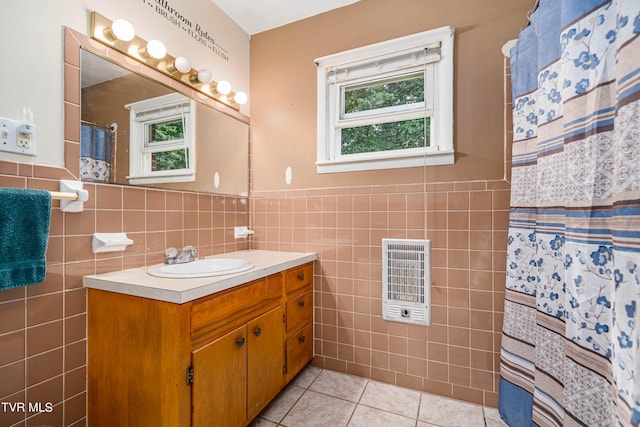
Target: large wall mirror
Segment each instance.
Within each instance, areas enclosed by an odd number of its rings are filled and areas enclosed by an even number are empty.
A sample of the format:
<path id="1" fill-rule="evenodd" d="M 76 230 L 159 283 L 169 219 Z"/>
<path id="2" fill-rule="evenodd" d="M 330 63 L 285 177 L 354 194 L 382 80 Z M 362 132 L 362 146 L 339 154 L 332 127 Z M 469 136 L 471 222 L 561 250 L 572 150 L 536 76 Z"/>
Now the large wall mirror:
<path id="1" fill-rule="evenodd" d="M 224 108 L 214 108 L 215 102 L 200 97 L 190 89 L 176 88 L 178 84 L 166 79 L 154 79 L 139 65 L 124 57 L 109 52 L 109 58 L 103 56 L 98 42 L 86 38 L 79 43 L 80 84 L 80 166 L 79 175 L 83 181 L 124 185 L 140 185 L 169 189 L 246 196 L 249 191 L 249 132 L 248 117 Z M 74 37 L 85 37 L 73 32 Z"/>

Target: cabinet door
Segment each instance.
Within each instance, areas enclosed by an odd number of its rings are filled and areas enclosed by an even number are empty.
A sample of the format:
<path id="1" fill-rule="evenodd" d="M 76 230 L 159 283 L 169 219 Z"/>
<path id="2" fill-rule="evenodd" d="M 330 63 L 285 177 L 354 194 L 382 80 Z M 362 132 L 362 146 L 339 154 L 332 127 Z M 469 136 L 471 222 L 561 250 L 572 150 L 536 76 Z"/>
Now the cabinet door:
<path id="1" fill-rule="evenodd" d="M 313 332 L 311 323 L 310 323 L 286 340 L 286 381 L 290 380 L 313 358 Z"/>
<path id="2" fill-rule="evenodd" d="M 244 426 L 246 422 L 246 387 L 247 373 L 246 369 L 248 344 L 246 325 L 235 330 L 192 353 L 192 360 L 194 371 L 194 379 L 192 392 L 193 422 L 192 427 L 208 427 L 212 425 L 237 426 Z"/>
<path id="3" fill-rule="evenodd" d="M 248 420 L 253 419 L 270 401 L 280 391 L 284 384 L 283 365 L 284 354 L 283 345 L 283 322 L 282 307 L 280 306 L 248 323 L 248 363 L 247 367 L 248 375 L 247 391 L 248 409 Z"/>

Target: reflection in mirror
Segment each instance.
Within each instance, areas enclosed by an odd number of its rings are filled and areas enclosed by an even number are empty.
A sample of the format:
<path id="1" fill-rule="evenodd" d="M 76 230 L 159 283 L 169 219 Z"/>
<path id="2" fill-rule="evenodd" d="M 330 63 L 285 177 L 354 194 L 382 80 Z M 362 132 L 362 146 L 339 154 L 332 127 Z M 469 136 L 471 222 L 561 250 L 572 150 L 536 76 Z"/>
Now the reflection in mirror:
<path id="1" fill-rule="evenodd" d="M 147 77 L 135 73 L 81 48 L 81 117 L 80 172 L 83 181 L 115 183 L 123 185 L 138 184 L 169 189 L 237 195 L 247 195 L 249 190 L 248 155 L 248 124 L 198 102 L 176 100 L 179 96 L 174 90 Z M 148 112 L 142 115 L 131 106 L 154 105 Z M 163 106 L 162 101 L 171 99 L 174 104 Z M 155 176 L 140 179 L 141 173 Z M 195 178 L 189 175 L 188 170 L 195 172 Z M 145 124 L 140 126 L 143 116 Z"/>

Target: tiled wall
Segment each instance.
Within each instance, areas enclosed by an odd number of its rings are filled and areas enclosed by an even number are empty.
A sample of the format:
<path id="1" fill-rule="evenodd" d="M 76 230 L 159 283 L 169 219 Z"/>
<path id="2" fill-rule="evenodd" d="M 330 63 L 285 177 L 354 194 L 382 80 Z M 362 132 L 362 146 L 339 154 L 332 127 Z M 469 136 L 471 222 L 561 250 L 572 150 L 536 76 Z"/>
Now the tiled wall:
<path id="1" fill-rule="evenodd" d="M 247 248 L 245 242 L 236 243 L 233 237 L 233 226 L 248 224 L 247 199 L 242 198 L 109 185 L 85 184 L 90 196 L 83 213 L 60 213 L 58 201 L 53 202 L 47 258 L 47 273 L 45 283 L 0 291 L 0 402 L 52 403 L 54 411 L 37 414 L 11 411 L 0 407 L 0 426 L 26 425 L 69 426 L 86 425 L 86 296 L 82 284 L 82 276 L 142 266 L 161 262 L 165 248 L 169 246 L 181 247 L 188 244 L 195 246 L 203 256 Z M 0 187 L 32 188 L 59 191 L 58 178 L 73 179 L 65 169 L 28 164 L 0 161 Z M 135 243 L 124 251 L 98 254 L 92 252 L 92 236 L 93 232 L 125 232 Z"/>
<path id="2" fill-rule="evenodd" d="M 315 363 L 320 366 L 399 385 L 492 406 L 497 406 L 498 368 L 503 309 L 509 198 L 509 184 L 505 181 L 474 181 L 449 183 L 367 187 L 252 193 L 251 210 L 255 248 L 276 250 L 318 252 L 315 276 Z M 383 321 L 381 310 L 381 241 L 383 237 L 402 238 L 429 238 L 432 243 L 432 324 L 428 327 Z"/>

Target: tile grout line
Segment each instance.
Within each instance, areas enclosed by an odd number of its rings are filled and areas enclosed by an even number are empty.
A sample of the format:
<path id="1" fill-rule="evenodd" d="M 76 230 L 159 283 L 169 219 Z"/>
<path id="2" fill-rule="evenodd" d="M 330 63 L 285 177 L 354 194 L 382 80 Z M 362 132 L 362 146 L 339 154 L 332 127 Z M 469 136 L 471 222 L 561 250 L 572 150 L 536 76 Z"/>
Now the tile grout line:
<path id="1" fill-rule="evenodd" d="M 424 393 L 425 392 L 420 391 L 419 395 L 418 406 L 418 410 L 416 416 L 415 427 L 418 427 L 420 411 L 420 409 L 422 405 L 422 400 Z"/>
<path id="2" fill-rule="evenodd" d="M 361 392 L 357 402 L 355 402 L 355 405 L 353 410 L 347 422 L 345 427 L 347 427 L 353 418 L 354 415 L 358 408 L 361 404 L 359 403 L 361 402 L 365 392 L 370 383 L 370 379 L 364 379 L 366 380 L 365 385 Z M 367 405 L 363 405 L 361 406 L 365 406 Z"/>

